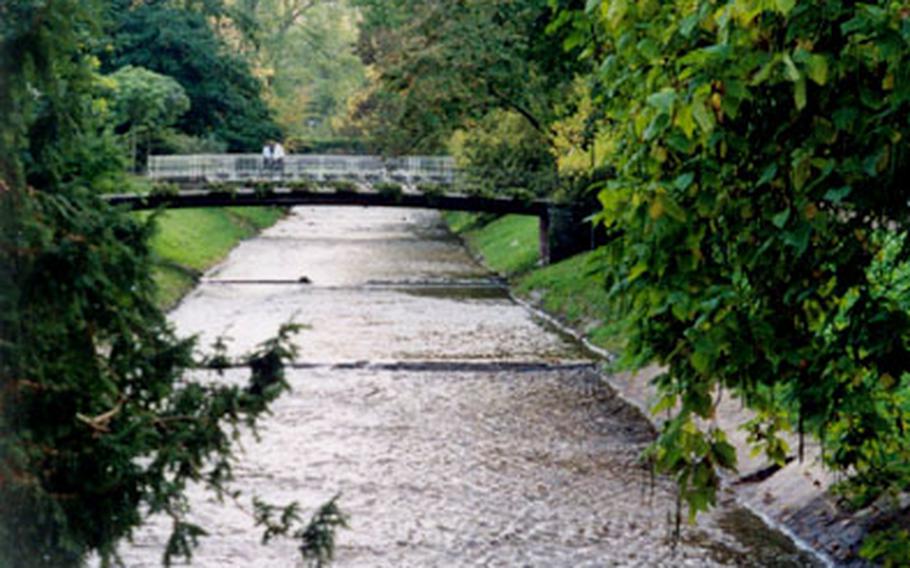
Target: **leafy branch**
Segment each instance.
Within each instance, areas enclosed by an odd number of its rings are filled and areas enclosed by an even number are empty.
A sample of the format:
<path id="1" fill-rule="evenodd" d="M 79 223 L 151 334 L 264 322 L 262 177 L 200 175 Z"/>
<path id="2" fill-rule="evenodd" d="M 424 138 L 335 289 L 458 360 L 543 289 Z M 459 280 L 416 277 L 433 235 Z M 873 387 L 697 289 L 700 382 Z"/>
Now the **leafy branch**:
<path id="1" fill-rule="evenodd" d="M 265 527 L 262 539 L 263 544 L 267 544 L 272 539 L 279 536 L 289 536 L 300 543 L 299 549 L 304 559 L 317 568 L 325 567 L 333 560 L 335 549 L 335 534 L 338 529 L 348 527 L 347 517 L 337 505 L 340 493 L 319 508 L 305 526 L 299 513 L 299 504 L 295 502 L 280 508 L 266 503 L 258 499 L 254 499 L 254 512 L 257 525 Z"/>

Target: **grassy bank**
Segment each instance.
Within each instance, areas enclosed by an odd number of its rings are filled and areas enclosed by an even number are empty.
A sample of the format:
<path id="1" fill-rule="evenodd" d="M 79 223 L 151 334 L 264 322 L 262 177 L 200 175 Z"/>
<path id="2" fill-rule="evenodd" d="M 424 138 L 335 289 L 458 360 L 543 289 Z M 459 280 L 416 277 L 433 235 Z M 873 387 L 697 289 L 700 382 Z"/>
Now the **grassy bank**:
<path id="1" fill-rule="evenodd" d="M 609 350 L 618 350 L 622 343 L 612 318 L 600 267 L 601 260 L 596 251 L 578 255 L 546 267 L 539 267 L 538 236 L 538 222 L 536 217 L 509 215 L 497 218 L 465 213 L 449 213 L 444 216 L 451 229 L 465 240 L 472 252 L 481 258 L 489 268 L 508 278 L 519 295 L 528 299 L 574 328 L 583 331 L 592 343 Z"/>
<path id="2" fill-rule="evenodd" d="M 213 208 L 209 209 L 191 209 L 167 211 L 158 216 L 156 233 L 152 240 L 152 247 L 158 257 L 154 275 L 158 286 L 158 303 L 165 308 L 171 308 L 194 286 L 203 272 L 223 259 L 236 244 L 273 224 L 284 215 L 280 208 Z"/>

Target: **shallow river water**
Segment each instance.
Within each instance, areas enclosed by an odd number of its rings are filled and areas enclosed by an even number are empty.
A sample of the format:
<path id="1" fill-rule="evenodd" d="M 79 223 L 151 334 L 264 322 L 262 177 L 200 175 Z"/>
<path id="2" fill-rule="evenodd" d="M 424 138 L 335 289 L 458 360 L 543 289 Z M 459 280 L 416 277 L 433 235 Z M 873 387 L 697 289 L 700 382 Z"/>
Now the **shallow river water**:
<path id="1" fill-rule="evenodd" d="M 433 211 L 323 207 L 301 208 L 257 238 L 242 243 L 170 316 L 181 334 L 200 334 L 204 346 L 220 335 L 230 336 L 232 353 L 241 355 L 290 320 L 310 326 L 297 337 L 300 363 L 288 372 L 293 391 L 277 402 L 258 439 L 245 438 L 236 481 L 247 505 L 254 494 L 273 504 L 300 501 L 307 513 L 340 492 L 339 504 L 350 517 L 350 529 L 339 531 L 336 566 L 800 566 L 810 562 L 782 537 L 730 502 L 682 529 L 682 540 L 673 547 L 669 520 L 675 501 L 672 482 L 652 479 L 637 457 L 654 436 L 650 425 L 600 381 L 596 362 L 576 344 L 549 328 L 509 298 L 499 282 L 472 260 Z M 249 515 L 233 503 L 219 503 L 194 490 L 192 518 L 209 530 L 194 558 L 193 566 L 289 567 L 302 565 L 293 541 L 275 541 L 264 547 Z M 169 526 L 163 519 L 152 519 L 121 552 L 127 566 L 159 566 Z"/>

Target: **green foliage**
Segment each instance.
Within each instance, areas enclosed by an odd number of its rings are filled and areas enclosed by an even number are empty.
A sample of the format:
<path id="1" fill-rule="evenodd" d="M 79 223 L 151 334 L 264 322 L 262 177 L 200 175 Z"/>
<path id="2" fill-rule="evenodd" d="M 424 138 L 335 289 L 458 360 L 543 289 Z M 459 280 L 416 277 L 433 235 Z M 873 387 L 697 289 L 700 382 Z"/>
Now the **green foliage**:
<path id="1" fill-rule="evenodd" d="M 227 143 L 211 135 L 201 136 L 193 136 L 171 129 L 165 129 L 152 142 L 152 153 L 157 154 L 222 154 L 227 152 Z"/>
<path id="2" fill-rule="evenodd" d="M 248 183 L 237 181 L 225 181 L 221 182 L 211 182 L 206 185 L 210 192 L 226 193 L 231 195 L 235 195 L 238 189 L 243 189 L 249 187 Z"/>
<path id="3" fill-rule="evenodd" d="M 861 547 L 860 552 L 861 557 L 880 564 L 888 568 L 895 568 L 910 565 L 910 549 L 907 545 L 910 540 L 910 530 L 899 528 L 888 528 L 875 533 L 866 539 Z"/>
<path id="4" fill-rule="evenodd" d="M 247 360 L 253 371 L 248 385 L 225 385 L 189 377 L 194 340 L 177 338 L 156 304 L 150 245 L 152 224 L 111 208 L 98 196 L 100 179 L 129 184 L 120 160 L 86 160 L 89 149 L 109 146 L 110 136 L 98 125 L 105 116 L 95 62 L 86 53 L 96 45 L 95 2 L 21 0 L 0 5 L 0 61 L 3 83 L 0 93 L 0 230 L 0 549 L 5 567 L 79 566 L 93 550 L 106 566 L 116 558 L 116 543 L 131 534 L 146 514 L 165 513 L 174 521 L 164 560 L 190 555 L 204 528 L 187 523 L 186 485 L 199 483 L 219 496 L 229 494 L 234 445 L 240 427 L 254 425 L 285 386 L 282 366 L 294 353 L 290 338 L 294 327 L 285 327 Z"/>
<path id="5" fill-rule="evenodd" d="M 288 146 L 300 152 L 302 148 L 316 148 L 308 151 L 319 153 L 319 148 L 351 149 L 360 145 L 357 140 L 344 139 L 340 120 L 347 112 L 348 97 L 365 82 L 365 67 L 353 52 L 352 46 L 356 36 L 356 13 L 346 1 L 316 2 L 309 0 L 258 0 L 244 3 L 250 10 L 248 17 L 255 25 L 255 59 L 268 77 L 269 103 L 276 112 L 276 118 L 290 138 Z"/>
<path id="6" fill-rule="evenodd" d="M 368 154 L 370 149 L 369 144 L 361 137 L 326 137 L 294 136 L 293 134 L 286 140 L 288 148 L 293 150 L 294 153 L 325 154 Z"/>
<path id="7" fill-rule="evenodd" d="M 201 482 L 220 492 L 230 478 L 233 432 L 241 422 L 253 426 L 279 390 L 283 378 L 277 364 L 293 355 L 285 332 L 252 357 L 253 376 L 247 388 L 199 383 L 183 378 L 183 370 L 192 365 L 192 340 L 177 340 L 154 304 L 154 287 L 148 271 L 151 253 L 146 243 L 151 227 L 108 209 L 101 200 L 85 191 L 66 195 L 36 194 L 20 208 L 20 238 L 11 258 L 18 297 L 15 309 L 5 314 L 5 325 L 15 325 L 16 335 L 6 334 L 2 356 L 4 364 L 2 463 L 2 546 L 12 566 L 75 565 L 92 549 L 110 557 L 115 544 L 143 520 L 139 511 L 164 512 L 174 517 L 174 533 L 168 554 L 188 554 L 199 531 L 182 520 L 186 507 L 183 492 L 188 482 Z"/>
<path id="8" fill-rule="evenodd" d="M 332 180 L 325 183 L 326 186 L 332 189 L 337 193 L 342 194 L 353 194 L 358 192 L 358 187 L 356 183 L 348 180 Z"/>
<path id="9" fill-rule="evenodd" d="M 178 184 L 164 181 L 165 182 L 158 182 L 150 183 L 151 187 L 148 191 L 148 195 L 157 195 L 174 196 L 178 195 L 180 191 L 180 187 Z M 145 179 L 141 181 L 145 184 Z"/>
<path id="10" fill-rule="evenodd" d="M 334 536 L 338 528 L 344 528 L 348 526 L 346 516 L 337 505 L 337 501 L 340 495 L 336 495 L 333 499 L 323 505 L 319 508 L 303 531 L 295 533 L 295 537 L 302 542 L 300 547 L 301 555 L 317 568 L 322 568 L 330 563 L 333 558 L 335 545 Z"/>
<path id="11" fill-rule="evenodd" d="M 204 138 L 212 136 L 225 142 L 229 151 L 259 151 L 264 140 L 278 138 L 280 133 L 263 99 L 262 85 L 252 73 L 248 62 L 240 56 L 234 55 L 222 39 L 214 33 L 204 13 L 175 6 L 166 2 L 136 3 L 122 1 L 115 2 L 110 16 L 113 22 L 111 52 L 101 52 L 107 68 L 114 69 L 126 66 L 141 67 L 172 78 L 183 87 L 191 103 L 190 110 L 183 115 L 176 126 L 186 134 Z"/>
<path id="12" fill-rule="evenodd" d="M 143 141 L 146 155 L 152 137 L 160 134 L 168 127 L 174 124 L 190 107 L 190 102 L 183 88 L 173 79 L 145 69 L 128 66 L 118 70 L 109 76 L 115 83 L 113 102 L 113 117 L 117 128 L 127 136 L 130 141 L 133 169 L 136 169 L 139 138 Z"/>
<path id="13" fill-rule="evenodd" d="M 448 189 L 446 185 L 442 184 L 422 182 L 424 183 L 418 183 L 416 187 L 417 191 L 427 196 L 436 197 L 444 195 Z"/>
<path id="14" fill-rule="evenodd" d="M 353 117 L 385 153 L 397 154 L 440 151 L 454 130 L 463 127 L 497 109 L 518 113 L 539 136 L 548 137 L 547 125 L 553 117 L 553 100 L 559 98 L 563 87 L 580 67 L 577 45 L 567 57 L 561 51 L 564 37 L 561 28 L 546 34 L 552 15 L 547 0 L 524 0 L 513 2 L 491 2 L 484 0 L 430 3 L 418 0 L 355 0 L 363 13 L 358 50 L 362 60 L 376 70 L 377 78 L 356 102 Z"/>
<path id="15" fill-rule="evenodd" d="M 302 179 L 286 182 L 284 185 L 288 188 L 294 191 L 306 192 L 310 191 L 314 191 L 317 187 L 317 185 L 314 181 L 306 179 Z"/>
<path id="16" fill-rule="evenodd" d="M 457 132 L 449 146 L 460 170 L 460 174 L 457 185 L 473 188 L 484 194 L 496 195 L 526 193 L 532 196 L 543 196 L 554 190 L 558 183 L 555 157 L 549 150 L 547 137 L 533 128 L 524 117 L 514 112 L 493 111 L 468 129 Z"/>
<path id="17" fill-rule="evenodd" d="M 823 441 L 826 463 L 845 474 L 869 498 L 910 486 L 909 388 L 910 316 L 892 278 L 877 278 L 877 261 L 889 247 L 898 265 L 906 259 L 908 148 L 910 137 L 910 18 L 901 3 L 715 1 L 588 2 L 588 11 L 570 13 L 595 29 L 600 45 L 589 53 L 597 66 L 595 100 L 605 115 L 596 124 L 597 139 L 607 142 L 616 177 L 602 186 L 600 222 L 623 233 L 608 249 L 612 294 L 628 312 L 626 363 L 632 367 L 657 360 L 668 370 L 656 383 L 664 398 L 660 407 L 680 409 L 665 425 L 652 453 L 661 469 L 674 475 L 693 514 L 715 502 L 716 469 L 736 466 L 722 432 L 696 426 L 711 418 L 722 391 L 732 391 L 758 414 L 750 429 L 772 459 L 780 462 L 787 448 L 775 440 L 788 428 L 814 433 Z"/>
<path id="18" fill-rule="evenodd" d="M 183 88 L 173 79 L 142 68 L 126 66 L 111 74 L 110 78 L 116 82 L 115 94 L 113 104 L 114 117 L 118 124 L 130 130 L 138 128 L 155 129 L 172 125 L 189 108 L 190 103 Z"/>
<path id="19" fill-rule="evenodd" d="M 257 181 L 248 185 L 253 189 L 254 193 L 257 198 L 263 198 L 268 196 L 273 193 L 277 186 L 274 182 L 266 181 Z"/>
<path id="20" fill-rule="evenodd" d="M 403 193 L 403 188 L 401 184 L 394 182 L 380 182 L 373 184 L 373 189 L 381 195 L 395 199 L 399 199 Z"/>
<path id="21" fill-rule="evenodd" d="M 256 499 L 254 503 L 254 514 L 257 525 L 265 527 L 262 541 L 264 545 L 277 536 L 289 536 L 301 542 L 300 549 L 302 556 L 314 567 L 321 568 L 330 564 L 334 556 L 334 535 L 338 528 L 347 528 L 347 518 L 336 504 L 341 495 L 337 495 L 321 506 L 306 525 L 302 527 L 302 520 L 299 513 L 299 506 L 296 502 L 284 507 L 277 507 Z"/>
<path id="22" fill-rule="evenodd" d="M 74 49 L 93 43 L 96 29 L 95 1 L 66 0 L 49 7 L 38 1 L 21 0 L 0 6 L 3 11 L 0 23 L 0 110 L 4 119 L 0 122 L 0 172 L 7 187 L 16 187 L 25 182 L 37 187 L 52 183 L 67 185 L 77 180 L 108 188 L 113 184 L 113 173 L 123 164 L 123 157 L 112 134 L 104 128 L 105 113 L 98 100 L 106 90 L 91 59 L 70 56 Z"/>

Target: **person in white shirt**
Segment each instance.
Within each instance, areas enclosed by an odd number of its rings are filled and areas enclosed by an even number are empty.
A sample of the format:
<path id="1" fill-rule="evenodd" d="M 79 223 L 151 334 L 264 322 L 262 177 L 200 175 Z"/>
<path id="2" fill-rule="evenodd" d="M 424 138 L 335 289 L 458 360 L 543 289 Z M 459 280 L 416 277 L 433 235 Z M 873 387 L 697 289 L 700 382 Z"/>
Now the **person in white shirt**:
<path id="1" fill-rule="evenodd" d="M 280 142 L 276 142 L 272 149 L 272 154 L 273 166 L 279 177 L 283 177 L 284 169 L 284 164 L 285 150 Z"/>
<path id="2" fill-rule="evenodd" d="M 262 171 L 265 173 L 270 172 L 271 168 L 272 170 L 274 155 L 274 146 L 271 141 L 267 141 L 263 146 L 262 151 Z"/>

